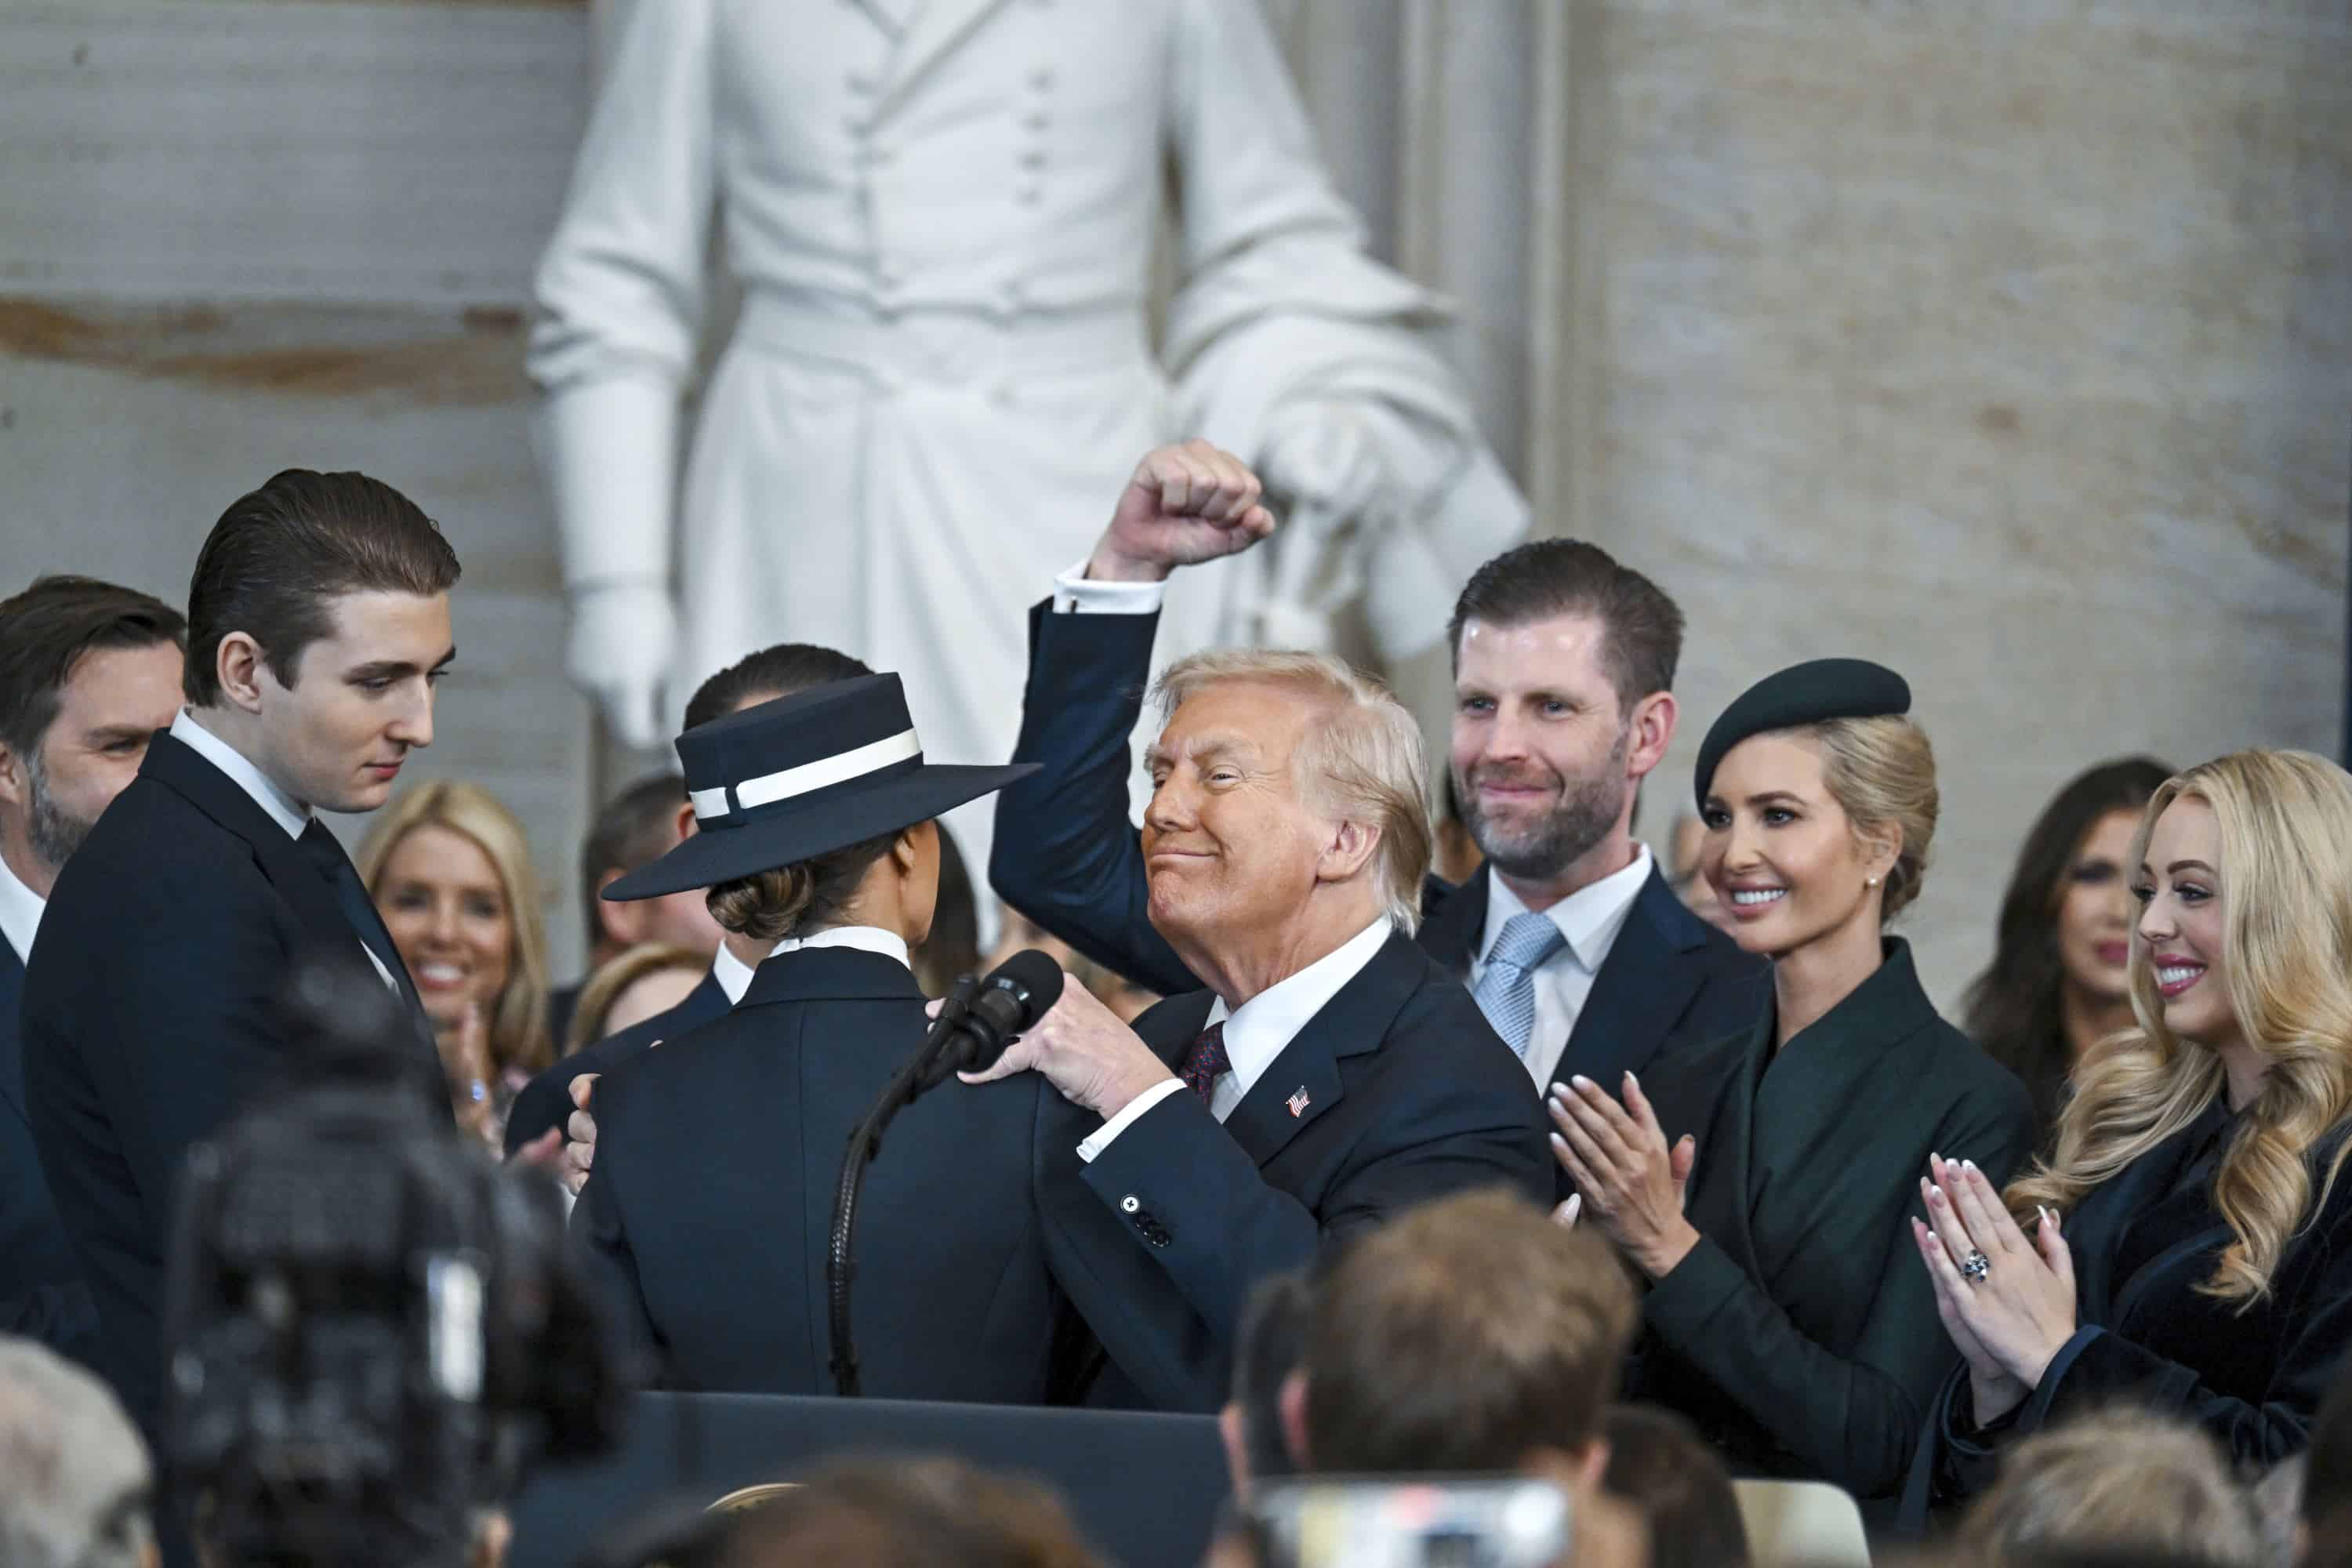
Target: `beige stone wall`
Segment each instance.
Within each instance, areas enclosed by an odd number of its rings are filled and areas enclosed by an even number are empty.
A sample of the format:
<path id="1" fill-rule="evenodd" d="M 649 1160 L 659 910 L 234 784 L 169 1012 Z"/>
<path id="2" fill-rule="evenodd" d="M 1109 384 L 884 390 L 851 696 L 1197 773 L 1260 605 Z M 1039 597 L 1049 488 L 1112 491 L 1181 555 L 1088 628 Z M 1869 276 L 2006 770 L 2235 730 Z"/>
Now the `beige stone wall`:
<path id="1" fill-rule="evenodd" d="M 1934 874 L 1910 923 L 1932 991 L 1950 999 L 1990 952 L 1991 918 L 2018 840 L 2051 791 L 2083 764 L 2142 749 L 2183 764 L 2253 742 L 2336 751 L 2341 702 L 2352 403 L 2352 8 L 2337 3 L 2003 0 L 1622 0 L 1580 7 L 1577 214 L 1591 246 L 1577 268 L 1571 400 L 1589 411 L 1578 524 L 1668 585 L 1690 616 L 1682 731 L 1644 825 L 1657 837 L 1688 802 L 1687 766 L 1708 721 L 1755 676 L 1794 659 L 1839 653 L 1874 657 L 1907 672 L 1941 757 L 1946 807 Z"/>

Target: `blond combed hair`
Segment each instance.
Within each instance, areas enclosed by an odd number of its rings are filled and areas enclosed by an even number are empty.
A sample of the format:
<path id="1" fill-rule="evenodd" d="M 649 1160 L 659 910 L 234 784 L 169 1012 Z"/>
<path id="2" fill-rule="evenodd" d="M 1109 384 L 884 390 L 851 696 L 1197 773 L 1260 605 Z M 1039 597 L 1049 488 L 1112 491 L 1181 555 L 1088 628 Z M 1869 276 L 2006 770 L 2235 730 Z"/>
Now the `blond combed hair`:
<path id="1" fill-rule="evenodd" d="M 1890 921 L 1919 895 L 1929 863 L 1932 840 L 1941 810 L 1933 747 L 1924 731 L 1906 716 L 1832 719 L 1807 727 L 1822 747 L 1825 788 L 1845 814 L 1857 835 L 1869 839 L 1893 830 L 1900 836 L 1897 859 L 1885 878 L 1881 921 Z"/>
<path id="2" fill-rule="evenodd" d="M 2174 776 L 2154 793 L 2136 834 L 2129 864 L 2143 865 L 2156 821 L 2177 798 L 2200 799 L 2212 810 L 2220 832 L 2224 971 L 2241 1037 L 2269 1061 L 2262 1090 L 2242 1114 L 2214 1179 L 2214 1204 L 2235 1236 L 2201 1292 L 2245 1307 L 2263 1298 L 2290 1239 L 2328 1194 L 2352 1149 L 2352 1139 L 2336 1148 L 2314 1194 L 2309 1153 L 2352 1113 L 2352 776 L 2328 760 L 2303 752 L 2257 749 L 2229 754 Z M 2137 1026 L 2097 1045 L 2076 1070 L 2076 1091 L 2061 1114 L 2054 1150 L 2009 1189 L 2006 1201 L 2021 1220 L 2043 1204 L 2067 1213 L 2084 1194 L 2190 1124 L 2225 1089 L 2223 1063 L 2214 1052 L 2169 1032 L 2146 942 L 2134 942 L 2129 982 Z"/>
<path id="3" fill-rule="evenodd" d="M 1330 656 L 1303 651 L 1244 649 L 1203 652 L 1180 660 L 1162 674 L 1154 690 L 1163 723 L 1189 699 L 1213 685 L 1239 682 L 1269 685 L 1298 692 L 1326 710 L 1305 731 L 1293 762 L 1301 801 L 1318 816 L 1362 824 L 1377 834 L 1374 866 L 1384 913 L 1397 930 L 1412 935 L 1419 924 L 1422 889 L 1434 847 L 1422 736 L 1414 719 L 1385 685 Z"/>
<path id="4" fill-rule="evenodd" d="M 2249 1494 L 2234 1481 L 2222 1451 L 2211 1437 L 2191 1426 L 2133 1409 L 2099 1412 L 2026 1439 L 2003 1458 L 1996 1484 L 1969 1510 L 1956 1541 L 1962 1563 L 1993 1565 L 2072 1552 L 2111 1553 L 2123 1562 L 2142 1552 L 2233 1568 L 2254 1568 L 2264 1561 L 2259 1521 Z"/>
<path id="5" fill-rule="evenodd" d="M 488 790 L 466 781 L 426 782 L 407 791 L 373 822 L 356 856 L 356 868 L 372 898 L 380 898 L 382 876 L 394 851 L 411 832 L 430 825 L 461 835 L 480 847 L 499 875 L 513 934 L 509 973 L 486 1020 L 489 1052 L 499 1068 L 516 1068 L 536 1072 L 554 1059 L 548 1027 L 549 951 L 538 883 L 532 870 L 525 829 L 510 810 Z"/>

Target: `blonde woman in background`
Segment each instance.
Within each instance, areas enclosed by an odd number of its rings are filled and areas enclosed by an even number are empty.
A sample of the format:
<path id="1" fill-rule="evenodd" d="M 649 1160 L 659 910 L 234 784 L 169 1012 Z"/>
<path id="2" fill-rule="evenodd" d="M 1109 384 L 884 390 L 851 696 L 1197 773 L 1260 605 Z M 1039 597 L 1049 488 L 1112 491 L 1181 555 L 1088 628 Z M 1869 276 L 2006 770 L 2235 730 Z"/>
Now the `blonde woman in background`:
<path id="1" fill-rule="evenodd" d="M 522 826 L 506 806 L 480 785 L 438 780 L 414 787 L 378 817 L 360 847 L 356 866 L 413 980 L 434 1028 L 462 1124 L 497 1143 L 507 1106 L 521 1085 L 554 1058 L 546 1024 L 549 963 L 541 906 Z"/>
<path id="2" fill-rule="evenodd" d="M 711 965 L 709 956 L 696 949 L 674 943 L 647 942 L 632 947 L 596 969 L 582 985 L 568 1036 L 562 1045 L 566 1058 L 590 1044 L 665 1013 L 678 1005 L 702 981 Z"/>
<path id="3" fill-rule="evenodd" d="M 2341 1181 L 2352 1125 L 2352 775 L 2308 752 L 2254 750 L 2228 755 L 2168 780 L 2151 798 L 2128 858 L 2139 911 L 2129 963 L 2137 1028 L 2105 1041 L 2080 1065 L 2052 1154 L 2005 1192 L 1968 1163 L 1934 1160 L 1923 1185 L 1932 1224 L 1916 1231 L 1945 1325 L 1964 1359 L 1936 1403 L 1906 1500 L 1906 1523 L 1989 1486 L 2002 1447 L 2093 1404 L 2126 1398 L 2197 1425 L 2242 1464 L 2265 1467 L 2305 1447 L 2325 1387 L 2352 1334 L 2352 1184 Z"/>

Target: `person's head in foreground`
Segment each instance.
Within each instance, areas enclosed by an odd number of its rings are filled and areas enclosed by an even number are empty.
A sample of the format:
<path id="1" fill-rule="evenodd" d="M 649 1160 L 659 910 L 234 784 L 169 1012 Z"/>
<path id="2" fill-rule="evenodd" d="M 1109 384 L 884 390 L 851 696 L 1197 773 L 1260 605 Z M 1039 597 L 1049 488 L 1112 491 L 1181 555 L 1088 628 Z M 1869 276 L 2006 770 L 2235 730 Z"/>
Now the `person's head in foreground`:
<path id="1" fill-rule="evenodd" d="M 840 1462 L 740 1515 L 719 1559 L 721 1568 L 1098 1568 L 1100 1561 L 1081 1538 L 1060 1500 L 1044 1486 L 948 1458 Z"/>
<path id="2" fill-rule="evenodd" d="M 2088 1416 L 2019 1443 L 2002 1462 L 2000 1479 L 1967 1513 L 1956 1540 L 1963 1560 L 1972 1564 L 1993 1565 L 2065 1556 L 2113 1555 L 2120 1561 L 2138 1552 L 2221 1568 L 2259 1568 L 2263 1561 L 2261 1531 L 2249 1493 L 2232 1479 L 2221 1451 L 2208 1436 L 2191 1426 L 2138 1412 L 2119 1411 Z"/>
<path id="3" fill-rule="evenodd" d="M 152 1568 L 158 1560 L 150 1525 L 151 1466 L 142 1439 L 112 1394 L 98 1378 L 34 1342 L 0 1335 L 0 1563 L 10 1568 Z"/>
<path id="4" fill-rule="evenodd" d="M 1745 1568 L 1749 1560 L 1748 1545 L 1731 1478 L 1722 1462 L 1686 1419 L 1671 1411 L 1646 1405 L 1617 1405 L 1608 1411 L 1604 1428 L 1610 1452 L 1601 1484 L 1603 1491 L 1639 1509 L 1650 1531 L 1650 1568 Z"/>

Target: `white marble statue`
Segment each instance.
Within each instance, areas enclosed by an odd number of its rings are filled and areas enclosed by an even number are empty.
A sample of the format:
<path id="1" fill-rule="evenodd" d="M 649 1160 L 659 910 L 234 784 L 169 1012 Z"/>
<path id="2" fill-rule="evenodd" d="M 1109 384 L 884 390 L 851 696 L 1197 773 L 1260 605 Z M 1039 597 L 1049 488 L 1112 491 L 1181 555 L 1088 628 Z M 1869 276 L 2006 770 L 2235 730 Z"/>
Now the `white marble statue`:
<path id="1" fill-rule="evenodd" d="M 573 615 L 568 668 L 630 746 L 658 744 L 695 682 L 752 648 L 782 639 L 827 643 L 903 675 L 924 746 L 936 759 L 977 763 L 1009 755 L 1022 697 L 1027 608 L 1088 551 L 1139 456 L 1165 439 L 1198 434 L 1253 461 L 1285 523 L 1275 545 L 1173 584 L 1157 647 L 1163 660 L 1213 641 L 1322 642 L 1331 611 L 1359 597 L 1386 656 L 1433 644 L 1469 569 L 1526 531 L 1527 507 L 1490 454 L 1439 344 L 1440 302 L 1361 253 L 1360 226 L 1319 168 L 1307 123 L 1256 0 L 639 0 L 627 17 L 582 151 L 564 214 L 539 268 L 529 371 L 545 394 L 539 426 Z M 695 376 L 714 220 L 720 264 L 742 284 L 742 310 L 681 443 L 684 395 Z M 1146 297 L 1171 174 L 1178 280 L 1161 343 L 1150 342 Z M 986 811 L 951 819 L 967 851 L 985 864 Z"/>

